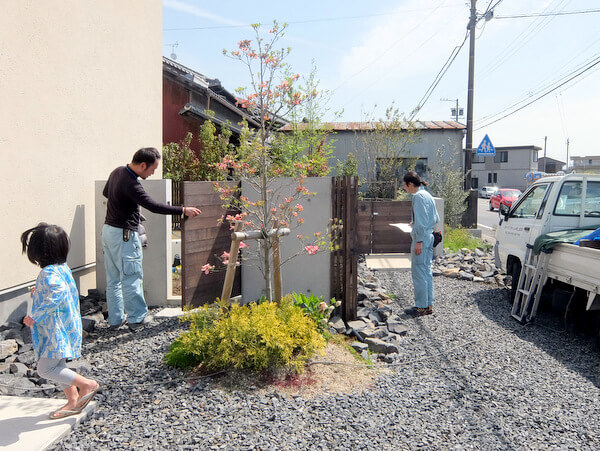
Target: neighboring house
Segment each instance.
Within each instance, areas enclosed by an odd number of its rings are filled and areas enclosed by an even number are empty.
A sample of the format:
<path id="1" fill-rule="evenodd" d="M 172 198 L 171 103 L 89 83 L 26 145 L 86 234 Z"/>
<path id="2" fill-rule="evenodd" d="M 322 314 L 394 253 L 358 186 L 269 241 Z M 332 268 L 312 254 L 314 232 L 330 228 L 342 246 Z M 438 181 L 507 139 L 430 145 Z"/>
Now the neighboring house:
<path id="1" fill-rule="evenodd" d="M 438 150 L 442 149 L 444 156 L 443 164 L 461 171 L 463 163 L 462 150 L 462 144 L 464 133 L 466 129 L 465 125 L 452 121 L 416 121 L 413 126 L 419 131 L 416 142 L 407 145 L 405 152 L 399 155 L 400 159 L 410 159 L 412 163 L 416 160 L 415 170 L 426 179 L 429 171 L 434 167 L 442 164 L 438 157 Z M 369 171 L 364 155 L 365 136 L 376 128 L 373 124 L 362 122 L 331 122 L 323 124 L 325 128 L 333 130 L 328 137 L 333 146 L 331 166 L 335 166 L 336 161 L 345 162 L 349 154 L 353 154 L 358 162 L 358 173 L 361 178 L 367 178 Z M 401 186 L 403 168 L 396 176 Z M 281 130 L 288 131 L 292 128 L 288 125 Z M 378 161 L 374 164 L 385 164 L 385 161 Z"/>
<path id="2" fill-rule="evenodd" d="M 547 157 L 540 157 L 538 161 L 538 165 L 537 170 L 540 171 L 553 174 L 558 172 L 564 170 L 565 162 Z"/>
<path id="3" fill-rule="evenodd" d="M 197 138 L 199 134 L 200 127 L 208 118 L 217 125 L 227 124 L 233 132 L 234 143 L 241 130 L 240 122 L 244 117 L 252 127 L 259 125 L 249 117 L 243 109 L 237 107 L 235 96 L 224 88 L 218 79 L 212 79 L 163 56 L 163 144 L 182 141 L 189 131 Z M 190 147 L 199 154 L 201 146 L 198 140 L 194 139 Z"/>
<path id="4" fill-rule="evenodd" d="M 472 164 L 472 188 L 478 188 L 489 185 L 501 188 L 513 188 L 524 190 L 527 186 L 524 176 L 529 172 L 538 170 L 538 152 L 543 149 L 537 146 L 530 145 L 528 146 L 518 146 L 496 147 L 496 156 L 477 156 L 475 152 L 473 153 Z"/>
<path id="5" fill-rule="evenodd" d="M 96 240 L 100 238 L 95 234 L 95 180 L 105 180 L 114 168 L 129 162 L 136 149 L 146 146 L 161 147 L 161 99 L 162 2 L 158 0 L 106 0 L 101 2 L 43 2 L 21 1 L 3 2 L 0 18 L 0 38 L 3 62 L 0 68 L 0 156 L 0 175 L 1 209 L 4 215 L 0 229 L 0 241 L 3 246 L 0 258 L 0 325 L 8 319 L 19 321 L 25 314 L 29 296 L 28 287 L 34 283 L 39 271 L 21 252 L 20 233 L 42 221 L 61 225 L 70 236 L 71 248 L 67 262 L 72 269 L 79 290 L 83 295 L 96 286 Z"/>
<path id="6" fill-rule="evenodd" d="M 583 156 L 581 157 L 577 156 L 573 156 L 569 158 L 572 162 L 572 166 L 569 168 L 577 172 L 590 173 L 600 173 L 600 156 Z"/>

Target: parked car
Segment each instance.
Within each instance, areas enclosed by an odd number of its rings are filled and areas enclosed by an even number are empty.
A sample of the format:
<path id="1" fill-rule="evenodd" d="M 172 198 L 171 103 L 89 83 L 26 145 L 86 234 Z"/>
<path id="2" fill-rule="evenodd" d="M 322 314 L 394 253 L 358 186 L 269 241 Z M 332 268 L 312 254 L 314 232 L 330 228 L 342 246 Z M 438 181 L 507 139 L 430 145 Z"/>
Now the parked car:
<path id="1" fill-rule="evenodd" d="M 498 188 L 493 186 L 483 186 L 479 191 L 479 196 L 482 198 L 491 198 L 491 196 L 497 192 Z"/>
<path id="2" fill-rule="evenodd" d="M 489 206 L 490 211 L 493 211 L 495 209 L 499 209 L 502 204 L 508 206 L 506 207 L 511 207 L 512 203 L 517 200 L 522 193 L 519 189 L 500 189 L 491 196 Z"/>

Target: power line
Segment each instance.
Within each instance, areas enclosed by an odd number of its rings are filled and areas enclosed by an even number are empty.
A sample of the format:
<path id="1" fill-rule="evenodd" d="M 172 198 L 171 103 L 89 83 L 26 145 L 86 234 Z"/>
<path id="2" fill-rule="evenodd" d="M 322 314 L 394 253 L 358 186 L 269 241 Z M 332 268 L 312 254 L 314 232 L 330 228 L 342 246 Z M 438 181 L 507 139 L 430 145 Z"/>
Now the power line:
<path id="1" fill-rule="evenodd" d="M 600 9 L 587 9 L 589 10 L 567 11 L 563 11 L 555 13 L 535 13 L 518 15 L 500 16 L 494 16 L 495 19 L 504 19 L 525 18 L 538 17 L 555 16 L 572 15 L 583 14 L 596 13 L 600 13 Z"/>
<path id="2" fill-rule="evenodd" d="M 461 44 L 455 47 L 448 58 L 423 96 L 416 107 L 412 110 L 409 120 L 413 120 L 416 115 L 422 108 L 429 98 L 435 89 L 458 55 L 460 51 L 464 45 L 470 33 L 467 32 Z"/>
<path id="3" fill-rule="evenodd" d="M 544 97 L 568 83 L 574 79 L 577 78 L 599 64 L 600 64 L 600 57 L 598 57 L 593 63 L 568 79 L 551 89 L 543 93 L 531 101 L 512 111 L 506 114 L 499 118 L 487 123 L 476 128 L 476 130 L 486 127 L 514 114 Z M 492 116 L 492 117 L 502 113 L 503 112 L 499 112 Z"/>

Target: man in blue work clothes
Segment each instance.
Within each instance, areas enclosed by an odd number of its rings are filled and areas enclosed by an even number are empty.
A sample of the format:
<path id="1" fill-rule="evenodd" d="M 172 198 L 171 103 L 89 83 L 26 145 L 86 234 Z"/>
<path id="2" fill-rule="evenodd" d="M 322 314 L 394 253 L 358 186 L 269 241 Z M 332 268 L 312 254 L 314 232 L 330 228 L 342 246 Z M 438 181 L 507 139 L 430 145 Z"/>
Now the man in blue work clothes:
<path id="1" fill-rule="evenodd" d="M 412 230 L 411 235 L 412 239 L 411 252 L 411 270 L 414 290 L 415 306 L 405 310 L 406 314 L 415 317 L 433 314 L 434 295 L 433 278 L 431 265 L 433 256 L 433 229 L 439 218 L 433 197 L 423 188 L 429 184 L 421 180 L 417 172 L 411 171 L 403 176 L 404 184 L 403 189 L 412 195 Z"/>
<path id="2" fill-rule="evenodd" d="M 145 179 L 154 173 L 159 163 L 160 153 L 154 148 L 140 148 L 134 155 L 130 164 L 116 168 L 111 174 L 103 190 L 103 195 L 108 199 L 105 223 L 102 230 L 102 241 L 107 281 L 106 292 L 109 326 L 114 329 L 120 327 L 127 321 L 129 328 L 133 331 L 150 322 L 153 318 L 147 315 L 148 311 L 143 293 L 142 248 L 139 231 L 141 220 L 140 205 L 153 213 L 168 215 L 182 215 L 194 217 L 202 213 L 198 208 L 190 207 L 172 206 L 156 202 L 146 193 L 139 180 Z"/>

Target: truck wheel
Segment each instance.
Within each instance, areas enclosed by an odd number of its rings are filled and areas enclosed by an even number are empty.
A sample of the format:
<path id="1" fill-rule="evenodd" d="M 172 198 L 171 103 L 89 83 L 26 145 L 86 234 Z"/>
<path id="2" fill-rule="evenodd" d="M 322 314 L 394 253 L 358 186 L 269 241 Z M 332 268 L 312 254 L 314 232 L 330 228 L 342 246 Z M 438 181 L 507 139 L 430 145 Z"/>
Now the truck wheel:
<path id="1" fill-rule="evenodd" d="M 511 286 L 510 297 L 509 301 L 511 305 L 514 303 L 515 296 L 517 291 L 517 288 L 521 270 L 521 265 L 519 261 L 517 261 L 512 265 L 511 274 Z"/>

